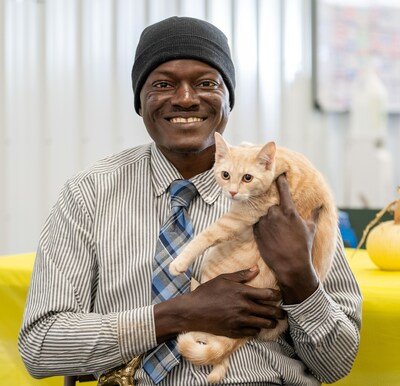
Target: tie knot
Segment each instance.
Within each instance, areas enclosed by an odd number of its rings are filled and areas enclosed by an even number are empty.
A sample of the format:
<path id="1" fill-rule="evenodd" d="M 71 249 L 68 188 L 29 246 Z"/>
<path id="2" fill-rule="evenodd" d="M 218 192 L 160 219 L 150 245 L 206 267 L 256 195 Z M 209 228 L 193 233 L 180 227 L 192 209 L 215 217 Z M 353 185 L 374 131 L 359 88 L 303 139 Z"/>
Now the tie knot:
<path id="1" fill-rule="evenodd" d="M 193 198 L 197 195 L 197 191 L 194 185 L 190 181 L 186 180 L 177 180 L 172 182 L 170 186 L 171 204 L 172 207 L 181 207 L 188 208 Z"/>

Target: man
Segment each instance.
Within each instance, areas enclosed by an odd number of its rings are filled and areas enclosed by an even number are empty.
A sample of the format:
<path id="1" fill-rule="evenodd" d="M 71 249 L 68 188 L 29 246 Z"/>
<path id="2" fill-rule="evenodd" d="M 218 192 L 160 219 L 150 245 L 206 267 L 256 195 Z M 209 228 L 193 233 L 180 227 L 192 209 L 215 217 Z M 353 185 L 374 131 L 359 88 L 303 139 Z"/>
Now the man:
<path id="1" fill-rule="evenodd" d="M 19 342 L 21 354 L 30 373 L 35 377 L 55 375 L 101 374 L 130 361 L 134 356 L 146 354 L 134 377 L 138 385 L 153 385 L 146 361 L 157 348 L 164 347 L 183 331 L 201 331 L 233 337 L 256 336 L 260 328 L 273 328 L 286 311 L 291 330 L 277 341 L 267 342 L 254 339 L 232 355 L 225 384 L 258 385 L 318 385 L 322 382 L 332 382 L 349 373 L 358 348 L 361 300 L 359 289 L 348 267 L 339 240 L 331 272 L 323 284 L 319 282 L 310 260 L 316 217 L 307 223 L 299 217 L 291 199 L 286 180 L 283 176 L 277 180 L 282 202 L 255 226 L 255 235 L 262 256 L 276 273 L 281 291 L 253 288 L 245 284 L 258 274 L 258 267 L 220 276 L 187 293 L 153 304 L 152 277 L 154 282 L 156 246 L 160 230 L 170 210 L 171 183 L 176 180 L 190 180 L 197 191 L 188 210 L 196 234 L 227 211 L 229 203 L 215 183 L 211 170 L 214 160 L 214 132 L 223 133 L 234 103 L 235 74 L 226 37 L 214 26 L 198 19 L 173 17 L 145 28 L 138 45 L 132 75 L 135 105 L 154 143 L 131 149 L 101 161 L 67 182 L 42 232 Z M 195 366 L 181 358 L 173 368 L 167 368 L 159 385 L 206 385 L 209 369 Z M 282 308 L 266 306 L 265 301 L 283 298 Z M 200 258 L 192 269 L 193 278 L 199 279 Z"/>

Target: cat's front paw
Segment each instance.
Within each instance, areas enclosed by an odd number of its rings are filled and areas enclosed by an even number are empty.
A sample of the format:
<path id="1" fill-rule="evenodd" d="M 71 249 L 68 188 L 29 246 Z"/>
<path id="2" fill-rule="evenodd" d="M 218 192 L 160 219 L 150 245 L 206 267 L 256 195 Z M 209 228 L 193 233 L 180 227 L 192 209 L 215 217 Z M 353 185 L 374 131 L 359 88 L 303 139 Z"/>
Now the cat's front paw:
<path id="1" fill-rule="evenodd" d="M 169 266 L 169 271 L 173 276 L 177 276 L 185 272 L 188 268 L 177 259 L 179 258 L 176 258 Z"/>

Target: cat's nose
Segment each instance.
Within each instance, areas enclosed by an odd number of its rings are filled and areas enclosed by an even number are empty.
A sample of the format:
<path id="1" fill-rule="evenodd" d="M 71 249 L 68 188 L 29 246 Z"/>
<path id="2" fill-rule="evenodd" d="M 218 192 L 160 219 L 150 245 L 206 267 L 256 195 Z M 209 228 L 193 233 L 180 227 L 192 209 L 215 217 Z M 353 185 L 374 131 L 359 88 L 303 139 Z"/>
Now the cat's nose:
<path id="1" fill-rule="evenodd" d="M 233 198 L 237 193 L 238 192 L 233 191 L 229 191 L 229 192 Z"/>

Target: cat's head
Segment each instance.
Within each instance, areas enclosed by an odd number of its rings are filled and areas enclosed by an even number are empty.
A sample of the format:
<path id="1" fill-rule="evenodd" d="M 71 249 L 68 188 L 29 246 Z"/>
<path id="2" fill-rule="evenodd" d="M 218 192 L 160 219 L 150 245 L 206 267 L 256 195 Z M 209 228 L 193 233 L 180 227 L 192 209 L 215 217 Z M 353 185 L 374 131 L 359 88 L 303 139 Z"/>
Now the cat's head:
<path id="1" fill-rule="evenodd" d="M 275 172 L 275 159 L 276 147 L 274 142 L 269 142 L 263 146 L 241 146 L 235 147 L 228 144 L 219 133 L 215 133 L 215 139 L 216 149 L 214 171 L 215 177 L 217 182 L 221 187 L 225 195 L 232 199 L 240 201 L 245 201 L 262 194 L 268 190 L 274 180 Z"/>

